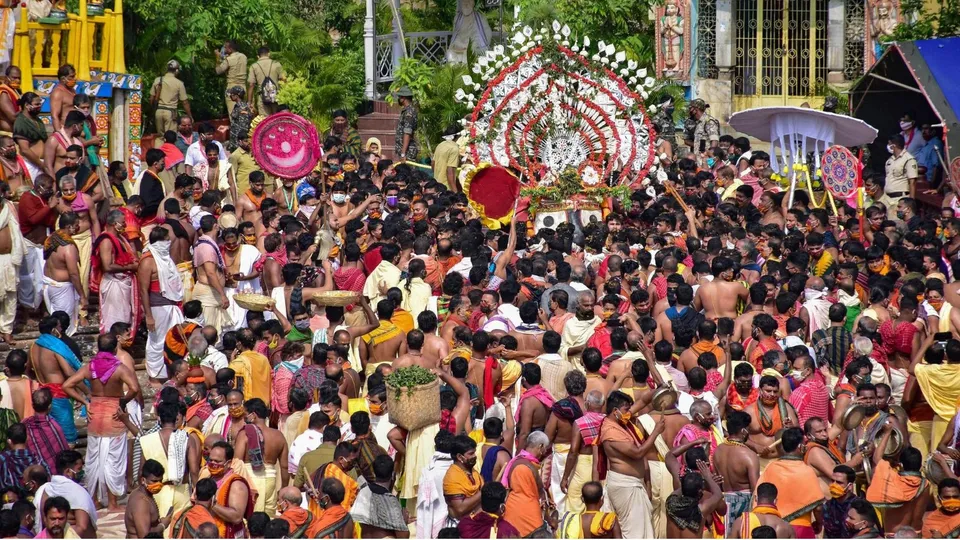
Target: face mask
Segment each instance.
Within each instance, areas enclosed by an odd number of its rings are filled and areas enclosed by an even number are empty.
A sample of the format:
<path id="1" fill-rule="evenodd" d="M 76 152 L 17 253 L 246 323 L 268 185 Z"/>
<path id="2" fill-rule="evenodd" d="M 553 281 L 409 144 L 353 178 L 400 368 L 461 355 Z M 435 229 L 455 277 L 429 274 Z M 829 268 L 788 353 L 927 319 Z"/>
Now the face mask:
<path id="1" fill-rule="evenodd" d="M 219 408 L 220 405 L 218 405 L 217 400 L 213 399 L 208 399 L 207 401 L 211 408 L 215 409 Z"/>
<path id="2" fill-rule="evenodd" d="M 245 244 L 250 245 L 255 245 L 256 243 L 256 237 L 255 233 L 250 235 L 244 235 L 243 238 Z"/>
<path id="3" fill-rule="evenodd" d="M 844 496 L 847 490 L 841 484 L 834 482 L 829 487 L 831 498 L 838 499 Z"/>
<path id="4" fill-rule="evenodd" d="M 914 126 L 914 122 L 910 121 L 906 122 L 900 122 L 899 125 L 901 128 L 901 130 L 905 131 L 910 129 Z"/>
<path id="5" fill-rule="evenodd" d="M 184 396 L 184 401 L 187 406 L 191 406 L 192 405 L 196 402 L 196 398 L 193 394 L 189 394 L 189 395 Z"/>
<path id="6" fill-rule="evenodd" d="M 943 300 L 931 300 L 929 302 L 932 307 L 939 312 L 943 305 Z"/>
<path id="7" fill-rule="evenodd" d="M 81 469 L 81 470 L 75 472 L 74 481 L 79 484 L 82 484 L 85 477 L 85 470 Z"/>
<path id="8" fill-rule="evenodd" d="M 801 371 L 797 370 L 791 370 L 790 375 L 795 381 L 799 382 L 803 380 L 804 380 L 804 378 Z"/>
<path id="9" fill-rule="evenodd" d="M 342 170 L 345 172 L 352 172 L 357 170 L 357 165 L 353 163 L 343 164 Z"/>
<path id="10" fill-rule="evenodd" d="M 158 493 L 163 489 L 164 485 L 162 482 L 153 482 L 155 483 L 145 484 L 144 486 L 146 491 L 152 495 L 156 495 Z"/>
<path id="11" fill-rule="evenodd" d="M 268 344 L 268 348 L 272 349 L 276 349 L 278 345 L 278 340 L 279 338 L 275 336 Z"/>
<path id="12" fill-rule="evenodd" d="M 904 220 L 905 218 L 905 212 L 900 210 L 897 210 L 896 213 L 897 218 L 901 220 Z"/>
<path id="13" fill-rule="evenodd" d="M 231 406 L 229 409 L 229 413 L 231 417 L 236 418 L 242 418 L 245 414 L 245 408 L 241 405 L 239 406 Z"/>
<path id="14" fill-rule="evenodd" d="M 618 411 L 617 413 L 618 421 L 622 424 L 629 424 L 632 419 L 633 413 L 628 410 L 625 412 Z"/>
<path id="15" fill-rule="evenodd" d="M 343 204 L 346 200 L 346 195 L 337 193 L 332 195 L 332 199 L 334 203 L 339 204 Z"/>
<path id="16" fill-rule="evenodd" d="M 960 511 L 960 499 L 945 499 L 941 501 L 941 506 L 945 511 L 953 513 L 959 511 Z"/>
<path id="17" fill-rule="evenodd" d="M 370 414 L 377 416 L 382 415 L 385 411 L 385 404 L 381 403 L 372 403 L 368 402 L 368 407 Z"/>
<path id="18" fill-rule="evenodd" d="M 398 201 L 398 197 L 396 196 L 388 196 L 387 195 L 386 200 L 388 206 L 394 207 L 397 205 Z"/>
<path id="19" fill-rule="evenodd" d="M 308 330 L 310 326 L 310 322 L 308 318 L 304 320 L 299 320 L 294 322 L 294 325 L 296 329 L 303 331 Z"/>
<path id="20" fill-rule="evenodd" d="M 889 153 L 892 154 L 894 153 L 894 149 L 895 149 L 893 145 L 888 144 L 886 148 Z"/>
<path id="21" fill-rule="evenodd" d="M 715 158 L 707 158 L 706 162 L 708 167 L 713 168 L 716 162 Z"/>
<path id="22" fill-rule="evenodd" d="M 62 199 L 66 202 L 72 202 L 77 198 L 78 194 L 76 192 L 72 194 L 68 196 L 69 195 L 62 195 Z"/>
<path id="23" fill-rule="evenodd" d="M 208 463 L 207 467 L 209 472 L 210 472 L 211 476 L 219 476 L 224 472 L 225 468 L 224 464 L 218 464 L 216 465 Z"/>

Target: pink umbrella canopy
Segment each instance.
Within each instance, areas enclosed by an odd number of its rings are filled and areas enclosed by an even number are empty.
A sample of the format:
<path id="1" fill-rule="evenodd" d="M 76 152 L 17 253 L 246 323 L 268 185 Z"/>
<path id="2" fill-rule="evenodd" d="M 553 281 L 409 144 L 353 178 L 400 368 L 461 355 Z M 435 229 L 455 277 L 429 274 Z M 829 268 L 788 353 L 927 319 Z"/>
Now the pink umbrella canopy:
<path id="1" fill-rule="evenodd" d="M 316 166 L 321 156 L 318 132 L 312 123 L 300 116 L 289 112 L 281 112 L 269 116 L 259 123 L 252 134 L 252 146 L 254 159 L 266 173 L 282 178 L 298 179 L 308 175 Z"/>

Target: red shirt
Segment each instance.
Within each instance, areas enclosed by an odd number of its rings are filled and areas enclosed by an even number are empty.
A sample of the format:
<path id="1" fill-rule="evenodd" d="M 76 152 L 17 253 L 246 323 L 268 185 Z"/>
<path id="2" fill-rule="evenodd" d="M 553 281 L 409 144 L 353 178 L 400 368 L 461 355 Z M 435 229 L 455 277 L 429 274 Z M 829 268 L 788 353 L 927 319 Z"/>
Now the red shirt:
<path id="1" fill-rule="evenodd" d="M 58 216 L 58 212 L 50 208 L 46 202 L 32 191 L 23 194 L 20 199 L 18 206 L 18 215 L 22 234 L 26 235 L 33 230 L 39 227 L 53 227 Z"/>

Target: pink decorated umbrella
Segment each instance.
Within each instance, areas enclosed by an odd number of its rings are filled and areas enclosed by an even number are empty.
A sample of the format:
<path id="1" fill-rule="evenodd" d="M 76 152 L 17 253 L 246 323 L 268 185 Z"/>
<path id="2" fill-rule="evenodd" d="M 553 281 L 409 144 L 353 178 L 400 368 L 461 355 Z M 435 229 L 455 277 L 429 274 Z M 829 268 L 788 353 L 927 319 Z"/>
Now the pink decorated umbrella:
<path id="1" fill-rule="evenodd" d="M 320 159 L 321 153 L 318 132 L 312 123 L 300 116 L 289 112 L 280 112 L 267 117 L 258 124 L 252 135 L 252 147 L 254 159 L 265 172 L 281 178 L 298 179 L 308 175 L 316 166 Z"/>

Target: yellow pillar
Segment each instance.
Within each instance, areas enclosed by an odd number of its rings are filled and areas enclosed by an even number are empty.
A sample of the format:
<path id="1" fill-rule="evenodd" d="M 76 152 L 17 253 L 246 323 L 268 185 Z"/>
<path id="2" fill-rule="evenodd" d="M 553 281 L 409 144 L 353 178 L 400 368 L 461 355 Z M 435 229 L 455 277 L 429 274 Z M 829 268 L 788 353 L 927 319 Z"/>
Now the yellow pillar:
<path id="1" fill-rule="evenodd" d="M 80 28 L 78 59 L 76 67 L 78 80 L 90 80 L 90 67 L 89 63 L 90 55 L 90 43 L 89 26 L 87 14 L 87 5 L 86 0 L 80 0 L 79 8 Z"/>
<path id="2" fill-rule="evenodd" d="M 30 44 L 27 26 L 28 22 L 28 15 L 26 5 L 22 3 L 20 21 L 16 31 L 13 62 L 21 69 L 21 88 L 24 93 L 34 91 L 32 67 L 32 60 L 30 52 Z"/>
<path id="3" fill-rule="evenodd" d="M 113 46 L 112 65 L 108 67 L 110 71 L 118 73 L 126 73 L 124 45 L 123 10 L 122 0 L 115 0 L 113 19 L 113 35 L 112 42 Z"/>

